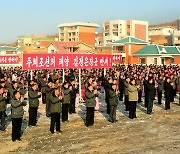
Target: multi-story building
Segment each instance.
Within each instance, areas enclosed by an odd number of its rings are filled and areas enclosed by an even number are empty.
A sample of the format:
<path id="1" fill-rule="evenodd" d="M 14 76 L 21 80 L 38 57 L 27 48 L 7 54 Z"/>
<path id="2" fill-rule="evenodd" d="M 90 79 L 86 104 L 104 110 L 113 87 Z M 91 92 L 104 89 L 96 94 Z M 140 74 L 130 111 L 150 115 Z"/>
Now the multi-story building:
<path id="1" fill-rule="evenodd" d="M 172 44 L 178 46 L 180 46 L 180 30 L 175 30 L 172 35 Z"/>
<path id="2" fill-rule="evenodd" d="M 24 47 L 27 46 L 38 46 L 40 43 L 40 41 L 58 41 L 58 40 L 57 36 L 52 36 L 38 35 L 22 35 L 24 36 L 19 36 L 18 39 L 18 46 Z"/>
<path id="3" fill-rule="evenodd" d="M 152 44 L 153 43 L 161 45 L 172 45 L 172 35 L 176 29 L 175 28 L 170 26 L 165 26 L 167 27 L 150 27 L 149 30 L 149 40 Z"/>
<path id="4" fill-rule="evenodd" d="M 65 42 L 72 41 L 81 41 L 88 44 L 92 46 L 95 46 L 95 36 L 96 28 L 100 27 L 99 26 L 98 24 L 90 23 L 78 22 L 74 22 L 76 23 L 66 23 L 58 25 L 59 33 L 59 41 Z"/>
<path id="5" fill-rule="evenodd" d="M 95 38 L 95 45 L 96 47 L 100 47 L 104 45 L 103 42 L 103 33 L 96 33 Z"/>
<path id="6" fill-rule="evenodd" d="M 103 38 L 104 46 L 109 45 L 110 45 L 110 43 L 120 39 L 124 37 L 129 36 L 135 37 L 142 40 L 147 41 L 148 41 L 148 23 L 147 21 L 131 20 L 111 20 L 113 21 L 108 21 L 103 23 Z"/>

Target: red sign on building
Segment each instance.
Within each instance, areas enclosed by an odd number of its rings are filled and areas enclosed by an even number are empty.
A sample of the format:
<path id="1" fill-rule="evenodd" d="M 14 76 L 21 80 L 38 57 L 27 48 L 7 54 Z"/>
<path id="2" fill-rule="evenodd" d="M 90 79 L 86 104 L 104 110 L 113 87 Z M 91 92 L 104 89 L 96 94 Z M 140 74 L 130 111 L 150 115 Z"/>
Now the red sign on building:
<path id="1" fill-rule="evenodd" d="M 108 68 L 112 67 L 112 55 L 91 54 L 23 54 L 23 68 L 24 70 L 37 69 L 52 69 L 71 68 Z"/>
<path id="2" fill-rule="evenodd" d="M 0 64 L 18 64 L 19 62 L 19 57 L 17 56 L 0 56 Z"/>
<path id="3" fill-rule="evenodd" d="M 113 63 L 119 63 L 117 62 L 121 63 L 122 61 L 122 55 L 113 55 L 112 58 Z"/>

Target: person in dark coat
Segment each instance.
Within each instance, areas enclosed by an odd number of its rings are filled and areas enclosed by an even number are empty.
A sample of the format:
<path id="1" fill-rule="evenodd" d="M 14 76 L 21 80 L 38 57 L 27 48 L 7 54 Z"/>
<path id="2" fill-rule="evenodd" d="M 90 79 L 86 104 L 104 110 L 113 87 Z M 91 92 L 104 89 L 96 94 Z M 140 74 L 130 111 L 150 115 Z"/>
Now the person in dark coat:
<path id="1" fill-rule="evenodd" d="M 107 91 L 110 93 L 108 94 L 109 96 L 110 112 L 110 117 L 109 121 L 113 123 L 116 122 L 117 122 L 116 116 L 116 112 L 118 103 L 118 99 L 119 91 L 117 91 L 117 89 L 116 84 L 112 84 L 112 88 L 108 90 L 110 91 Z"/>
<path id="2" fill-rule="evenodd" d="M 75 103 L 76 95 L 78 91 L 77 86 L 77 84 L 76 84 L 74 79 L 71 79 L 71 85 L 72 89 L 70 93 L 70 98 L 69 111 L 70 114 L 75 113 L 76 113 L 75 108 Z"/>
<path id="3" fill-rule="evenodd" d="M 50 101 L 51 109 L 50 107 L 51 115 L 50 113 L 51 117 L 50 130 L 50 131 L 53 135 L 54 133 L 54 128 L 56 125 L 56 132 L 60 133 L 62 132 L 60 128 L 60 114 L 62 110 L 62 105 L 63 97 L 62 97 L 59 89 L 57 88 L 55 88 L 53 94 L 52 93 L 50 97 Z"/>
<path id="4" fill-rule="evenodd" d="M 147 114 L 151 114 L 152 112 L 153 106 L 154 92 L 155 87 L 153 83 L 153 78 L 149 78 L 148 81 L 148 83 L 146 85 L 146 91 L 148 99 L 147 110 Z"/>
<path id="5" fill-rule="evenodd" d="M 173 93 L 173 84 L 174 83 L 170 82 L 170 78 L 168 77 L 164 83 L 165 97 L 165 110 L 171 109 L 170 108 L 170 103 L 173 96 L 172 97 Z"/>
<path id="6" fill-rule="evenodd" d="M 142 92 L 143 88 L 142 77 L 143 76 L 139 75 L 137 81 L 137 85 L 141 86 L 140 87 L 138 91 L 138 103 L 141 103 L 142 101 Z"/>
<path id="7" fill-rule="evenodd" d="M 35 84 L 32 84 L 30 90 L 28 94 L 29 98 L 29 126 L 36 126 L 37 122 L 37 112 L 39 104 L 39 99 L 41 96 L 41 92 L 38 92 L 38 87 L 37 83 L 33 83 Z"/>
<path id="8" fill-rule="evenodd" d="M 45 88 L 46 96 L 46 116 L 49 117 L 50 117 L 50 97 L 53 92 L 53 87 L 52 89 L 53 83 L 51 79 L 49 79 L 48 83 Z"/>
<path id="9" fill-rule="evenodd" d="M 67 82 L 65 81 L 62 87 L 62 91 L 64 95 L 63 99 L 62 108 L 62 122 L 68 122 L 68 114 L 69 110 L 70 98 L 70 93 L 72 89 L 72 86 L 70 86 L 69 82 Z"/>
<path id="10" fill-rule="evenodd" d="M 16 140 L 21 141 L 21 128 L 23 115 L 24 113 L 23 106 L 27 105 L 26 104 L 24 101 L 24 100 L 23 96 L 22 98 L 19 91 L 15 91 L 14 94 L 14 98 L 10 100 L 11 106 L 11 110 L 12 126 L 12 141 L 15 142 Z"/>
<path id="11" fill-rule="evenodd" d="M 160 76 L 157 82 L 158 84 L 157 90 L 158 92 L 158 104 L 161 105 L 162 103 L 162 92 L 164 89 L 164 83 L 163 76 Z"/>
<path id="12" fill-rule="evenodd" d="M 6 105 L 7 93 L 4 92 L 4 86 L 3 88 L 0 84 L 0 115 L 1 125 L 0 130 L 4 131 L 5 129 L 5 117 Z"/>
<path id="13" fill-rule="evenodd" d="M 94 90 L 92 85 L 90 84 L 89 84 L 85 93 L 85 97 L 86 109 L 86 126 L 88 127 L 93 125 L 94 123 L 94 108 L 96 104 L 96 102 L 95 98 L 97 94 L 97 90 Z"/>
<path id="14" fill-rule="evenodd" d="M 127 76 L 124 82 L 124 93 L 125 97 L 124 101 L 125 107 L 125 111 L 129 111 L 129 98 L 128 87 L 130 80 L 129 76 Z"/>
<path id="15" fill-rule="evenodd" d="M 109 77 L 106 81 L 105 79 L 104 85 L 105 91 L 105 98 L 107 106 L 107 114 L 110 114 L 110 110 L 109 99 L 109 94 L 108 96 L 109 92 L 109 89 L 111 89 L 111 85 L 113 81 L 112 78 L 113 77 Z"/>
<path id="16" fill-rule="evenodd" d="M 42 103 L 45 104 L 46 104 L 46 88 L 47 80 L 46 82 L 47 79 L 45 75 L 43 77 L 39 79 L 41 85 L 42 99 Z"/>
<path id="17" fill-rule="evenodd" d="M 148 77 L 147 74 L 143 82 L 144 88 L 145 97 L 144 102 L 145 107 L 147 107 L 148 101 L 147 87 L 148 83 Z"/>
<path id="18" fill-rule="evenodd" d="M 120 101 L 123 101 L 124 89 L 124 80 L 123 75 L 120 75 L 119 82 L 119 89 L 120 93 L 119 98 Z"/>

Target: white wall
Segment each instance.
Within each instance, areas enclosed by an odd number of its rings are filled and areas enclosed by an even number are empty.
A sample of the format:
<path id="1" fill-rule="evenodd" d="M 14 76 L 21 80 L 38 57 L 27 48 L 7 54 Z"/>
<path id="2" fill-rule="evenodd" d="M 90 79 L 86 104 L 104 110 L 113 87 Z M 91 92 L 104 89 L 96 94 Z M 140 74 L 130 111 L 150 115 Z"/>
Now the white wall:
<path id="1" fill-rule="evenodd" d="M 161 65 L 161 58 L 158 56 L 149 56 L 146 58 L 146 62 L 148 65 L 153 64 L 154 64 L 154 58 L 157 58 L 157 65 Z"/>
<path id="2" fill-rule="evenodd" d="M 48 48 L 48 53 L 52 53 L 52 51 L 53 49 L 56 53 L 57 51 L 57 49 L 51 44 Z"/>

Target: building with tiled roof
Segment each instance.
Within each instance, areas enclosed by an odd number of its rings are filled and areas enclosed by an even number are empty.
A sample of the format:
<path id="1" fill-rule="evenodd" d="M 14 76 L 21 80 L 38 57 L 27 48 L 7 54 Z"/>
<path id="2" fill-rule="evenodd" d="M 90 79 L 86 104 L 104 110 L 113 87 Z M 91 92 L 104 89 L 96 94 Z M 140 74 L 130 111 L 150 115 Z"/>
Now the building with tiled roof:
<path id="1" fill-rule="evenodd" d="M 83 42 L 79 41 L 76 41 L 72 42 L 51 42 L 48 46 L 48 53 L 74 53 L 78 54 L 82 53 L 80 54 L 84 53 L 84 54 L 88 53 L 92 53 L 94 48 L 87 44 Z"/>
<path id="2" fill-rule="evenodd" d="M 157 65 L 164 64 L 180 64 L 180 48 L 176 46 L 164 46 L 152 44 L 150 44 L 139 50 L 133 54 L 134 57 L 138 57 L 137 63 L 139 63 L 144 64 L 142 63 L 149 64 L 159 64 Z"/>

